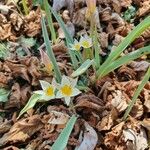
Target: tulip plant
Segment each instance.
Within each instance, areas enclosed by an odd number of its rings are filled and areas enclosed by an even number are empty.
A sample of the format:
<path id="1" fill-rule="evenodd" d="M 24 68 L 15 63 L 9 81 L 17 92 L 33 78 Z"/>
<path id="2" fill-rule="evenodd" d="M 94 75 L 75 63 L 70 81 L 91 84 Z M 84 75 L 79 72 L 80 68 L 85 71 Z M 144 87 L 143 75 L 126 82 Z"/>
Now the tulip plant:
<path id="1" fill-rule="evenodd" d="M 70 106 L 72 99 L 76 96 L 82 93 L 79 88 L 78 83 L 80 79 L 81 75 L 85 75 L 86 78 L 88 78 L 87 74 L 90 67 L 94 70 L 95 78 L 91 83 L 93 84 L 116 69 L 122 65 L 126 64 L 144 55 L 150 54 L 150 45 L 139 49 L 122 56 L 121 54 L 133 41 L 143 33 L 143 31 L 150 27 L 150 16 L 146 17 L 143 21 L 132 30 L 118 46 L 115 50 L 112 50 L 106 60 L 102 63 L 99 55 L 100 47 L 97 30 L 97 25 L 92 19 L 95 13 L 96 9 L 96 0 L 86 0 L 87 6 L 87 10 L 86 17 L 91 20 L 90 25 L 91 26 L 90 35 L 86 34 L 81 36 L 79 40 L 73 39 L 67 29 L 63 21 L 59 15 L 50 7 L 47 0 L 43 1 L 46 14 L 46 18 L 48 21 L 48 26 L 50 29 L 52 37 L 52 42 L 56 42 L 56 34 L 54 28 L 52 24 L 52 18 L 51 13 L 53 15 L 61 27 L 64 32 L 66 40 L 66 45 L 68 48 L 68 53 L 71 59 L 72 67 L 74 71 L 70 77 L 68 76 L 62 75 L 52 49 L 49 37 L 47 30 L 44 16 L 41 13 L 42 19 L 41 23 L 44 41 L 46 46 L 46 52 L 42 51 L 40 52 L 41 54 L 42 61 L 47 71 L 52 72 L 53 76 L 53 79 L 50 84 L 49 82 L 40 80 L 42 90 L 35 91 L 24 108 L 22 110 L 19 115 L 19 117 L 28 110 L 33 107 L 38 102 L 44 102 L 48 101 L 52 99 L 62 99 L 67 106 Z M 147 73 L 145 78 L 143 79 L 142 86 L 138 88 L 137 92 L 133 98 L 134 102 L 139 94 L 142 88 L 148 80 L 150 76 L 150 68 Z M 123 119 L 126 119 L 134 103 L 133 102 L 129 107 Z M 60 143 L 57 141 L 52 148 L 57 147 Z M 63 138 L 63 133 L 59 138 L 60 142 Z M 66 129 L 64 129 L 64 135 L 67 133 Z M 73 124 L 71 124 L 71 128 L 73 128 Z M 75 117 L 73 122 L 75 123 Z"/>

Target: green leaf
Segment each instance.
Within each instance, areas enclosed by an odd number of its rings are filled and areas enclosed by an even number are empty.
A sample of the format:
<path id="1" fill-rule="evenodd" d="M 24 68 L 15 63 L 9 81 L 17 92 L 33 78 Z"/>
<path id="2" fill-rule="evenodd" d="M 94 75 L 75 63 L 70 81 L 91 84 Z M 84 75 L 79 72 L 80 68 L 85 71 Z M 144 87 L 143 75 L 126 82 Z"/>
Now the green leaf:
<path id="1" fill-rule="evenodd" d="M 134 94 L 132 99 L 123 117 L 123 120 L 127 120 L 125 119 L 127 118 L 129 114 L 132 109 L 132 108 L 136 101 L 139 95 L 143 89 L 145 85 L 148 81 L 150 77 L 150 66 L 144 77 L 141 83 L 138 87 Z"/>
<path id="2" fill-rule="evenodd" d="M 8 99 L 8 97 L 10 93 L 11 92 L 3 88 L 0 88 L 0 102 L 6 102 Z"/>
<path id="3" fill-rule="evenodd" d="M 55 42 L 56 40 L 56 34 L 53 24 L 52 17 L 49 7 L 48 1 L 47 0 L 43 0 L 43 4 L 46 14 L 49 28 L 51 32 L 52 41 Z"/>
<path id="4" fill-rule="evenodd" d="M 66 125 L 66 126 L 62 131 L 57 139 L 53 145 L 52 144 L 51 150 L 64 150 L 66 146 L 70 135 L 76 121 L 77 117 L 74 115 L 73 115 Z"/>
<path id="5" fill-rule="evenodd" d="M 20 112 L 18 118 L 23 114 L 29 110 L 30 109 L 34 107 L 36 103 L 40 101 L 41 99 L 41 95 L 37 94 L 34 93 L 30 98 L 25 106 Z"/>
<path id="6" fill-rule="evenodd" d="M 131 31 L 126 37 L 119 45 L 115 50 L 111 51 L 110 55 L 108 57 L 104 63 L 100 66 L 97 72 L 97 79 L 101 78 L 101 76 L 105 71 L 111 62 L 112 63 L 119 55 L 120 57 L 120 55 L 129 45 L 130 44 L 138 37 L 142 34 L 144 30 L 146 30 L 149 26 L 150 28 L 150 16 L 149 16 L 146 18 Z"/>
<path id="7" fill-rule="evenodd" d="M 150 54 L 150 45 L 145 47 L 144 47 L 130 53 L 124 56 L 119 58 L 110 64 L 109 65 L 106 70 L 105 70 L 101 76 L 102 77 L 106 75 L 117 68 L 124 64 L 129 63 L 129 62 L 138 58 L 142 56 L 143 55 L 145 55 Z"/>
<path id="8" fill-rule="evenodd" d="M 72 77 L 76 77 L 84 73 L 94 62 L 94 60 L 87 59 L 78 69 L 71 74 Z"/>
<path id="9" fill-rule="evenodd" d="M 49 58 L 51 61 L 53 65 L 56 78 L 59 83 L 61 82 L 61 76 L 62 78 L 60 70 L 57 64 L 55 56 L 51 47 L 51 45 L 49 39 L 49 38 L 46 27 L 43 15 L 42 16 L 42 21 L 41 22 L 42 26 L 43 38 L 44 36 L 44 41 L 46 45 L 47 55 L 48 53 Z"/>
<path id="10" fill-rule="evenodd" d="M 57 12 L 55 12 L 50 6 L 51 11 L 59 24 L 63 31 L 64 32 L 67 43 L 67 47 L 70 48 L 70 44 L 73 44 L 74 41 L 72 37 L 68 31 L 63 21 L 59 15 L 58 16 Z M 78 61 L 73 50 L 69 49 L 69 52 L 68 50 L 72 63 L 74 68 L 76 69 L 78 66 Z"/>

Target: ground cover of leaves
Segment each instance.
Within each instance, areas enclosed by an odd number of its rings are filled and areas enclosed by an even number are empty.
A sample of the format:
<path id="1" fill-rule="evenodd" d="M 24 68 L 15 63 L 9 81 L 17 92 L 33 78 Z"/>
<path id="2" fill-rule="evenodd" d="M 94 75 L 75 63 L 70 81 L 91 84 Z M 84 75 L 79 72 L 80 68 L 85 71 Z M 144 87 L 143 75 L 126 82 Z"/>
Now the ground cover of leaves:
<path id="1" fill-rule="evenodd" d="M 5 2 L 0 2 L 0 6 L 6 6 L 0 9 L 0 43 L 7 43 L 8 50 L 5 59 L 0 59 L 0 87 L 8 89 L 10 92 L 8 99 L 5 103 L 0 102 L 0 149 L 5 150 L 45 150 L 50 149 L 72 114 L 72 112 L 60 99 L 54 100 L 44 103 L 39 103 L 32 109 L 31 109 L 19 119 L 17 119 L 18 114 L 25 105 L 30 97 L 33 91 L 40 89 L 39 80 L 51 81 L 52 76 L 43 70 L 43 66 L 40 59 L 39 49 L 45 50 L 45 46 L 40 47 L 43 43 L 41 28 L 41 21 L 40 8 L 33 6 L 32 1 L 28 0 L 28 4 L 31 10 L 28 15 L 22 15 L 12 1 L 10 0 Z M 128 105 L 131 100 L 135 90 L 139 84 L 149 65 L 148 61 L 150 56 L 144 56 L 139 59 L 121 67 L 100 80 L 94 85 L 88 86 L 91 88 L 86 92 L 81 94 L 75 98 L 73 102 L 75 110 L 79 116 L 73 130 L 68 142 L 67 149 L 72 150 L 82 144 L 81 150 L 92 149 L 92 145 L 96 140 L 96 145 L 95 150 L 141 150 L 150 149 L 150 117 L 150 81 L 146 84 L 134 106 L 127 121 L 122 121 L 121 119 Z M 150 0 L 97 0 L 97 4 L 96 17 L 101 48 L 100 53 L 103 59 L 117 46 L 132 29 L 150 13 Z M 77 37 L 89 31 L 89 23 L 86 17 L 86 5 L 84 0 L 53 0 L 53 9 L 59 12 L 72 36 Z M 53 22 L 59 38 L 58 43 L 52 46 L 60 68 L 63 73 L 69 76 L 73 71 L 70 65 L 64 40 L 64 35 L 57 22 Z M 150 41 L 150 30 L 148 29 L 137 39 L 131 45 L 124 53 L 125 54 L 143 46 Z M 28 45 L 21 38 L 25 38 L 36 42 L 34 44 Z M 89 140 L 89 148 L 85 143 Z M 81 142 L 79 136 L 84 136 Z"/>

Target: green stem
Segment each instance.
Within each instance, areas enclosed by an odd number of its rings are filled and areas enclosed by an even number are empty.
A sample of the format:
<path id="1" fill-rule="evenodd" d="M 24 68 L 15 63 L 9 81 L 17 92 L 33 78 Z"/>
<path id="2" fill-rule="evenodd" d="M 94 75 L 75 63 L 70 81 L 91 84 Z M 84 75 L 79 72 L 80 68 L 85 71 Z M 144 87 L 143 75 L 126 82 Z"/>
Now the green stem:
<path id="1" fill-rule="evenodd" d="M 52 17 L 49 7 L 48 1 L 46 0 L 44 0 L 43 3 L 46 14 L 49 28 L 51 32 L 52 41 L 55 43 L 56 41 L 56 34 L 53 24 Z"/>
<path id="2" fill-rule="evenodd" d="M 46 27 L 44 18 L 42 15 L 42 28 L 44 39 L 44 40 L 46 47 L 47 53 L 54 67 L 54 70 L 56 78 L 59 83 L 61 82 L 61 78 L 62 78 L 60 70 L 57 64 L 56 59 L 50 44 L 49 38 Z"/>

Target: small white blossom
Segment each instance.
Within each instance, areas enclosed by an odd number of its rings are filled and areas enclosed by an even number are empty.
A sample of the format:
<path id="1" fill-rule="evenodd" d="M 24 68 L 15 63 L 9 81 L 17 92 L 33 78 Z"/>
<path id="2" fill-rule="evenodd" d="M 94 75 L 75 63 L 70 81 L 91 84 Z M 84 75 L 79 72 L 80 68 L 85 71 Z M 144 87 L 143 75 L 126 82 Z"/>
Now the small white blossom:
<path id="1" fill-rule="evenodd" d="M 80 41 L 80 43 L 82 47 L 87 49 L 88 48 L 92 47 L 92 38 L 91 38 L 87 35 L 83 35 L 85 36 L 81 36 Z"/>
<path id="2" fill-rule="evenodd" d="M 71 97 L 73 97 L 81 93 L 81 91 L 80 91 L 75 87 L 77 83 L 77 78 L 75 79 L 70 78 L 65 76 L 63 76 L 62 79 L 62 81 L 58 88 L 59 89 L 56 95 L 56 98 L 64 98 L 65 101 L 68 106 L 70 103 Z"/>
<path id="3" fill-rule="evenodd" d="M 71 50 L 74 50 L 79 51 L 81 47 L 80 41 L 79 43 L 75 38 L 74 43 L 75 44 L 71 44 Z"/>
<path id="4" fill-rule="evenodd" d="M 34 91 L 34 93 L 41 95 L 42 95 L 41 99 L 46 100 L 50 100 L 55 98 L 55 93 L 56 87 L 54 83 L 54 79 L 52 82 L 52 84 L 50 84 L 50 83 L 46 81 L 40 80 L 40 85 L 41 83 L 42 90 Z"/>

